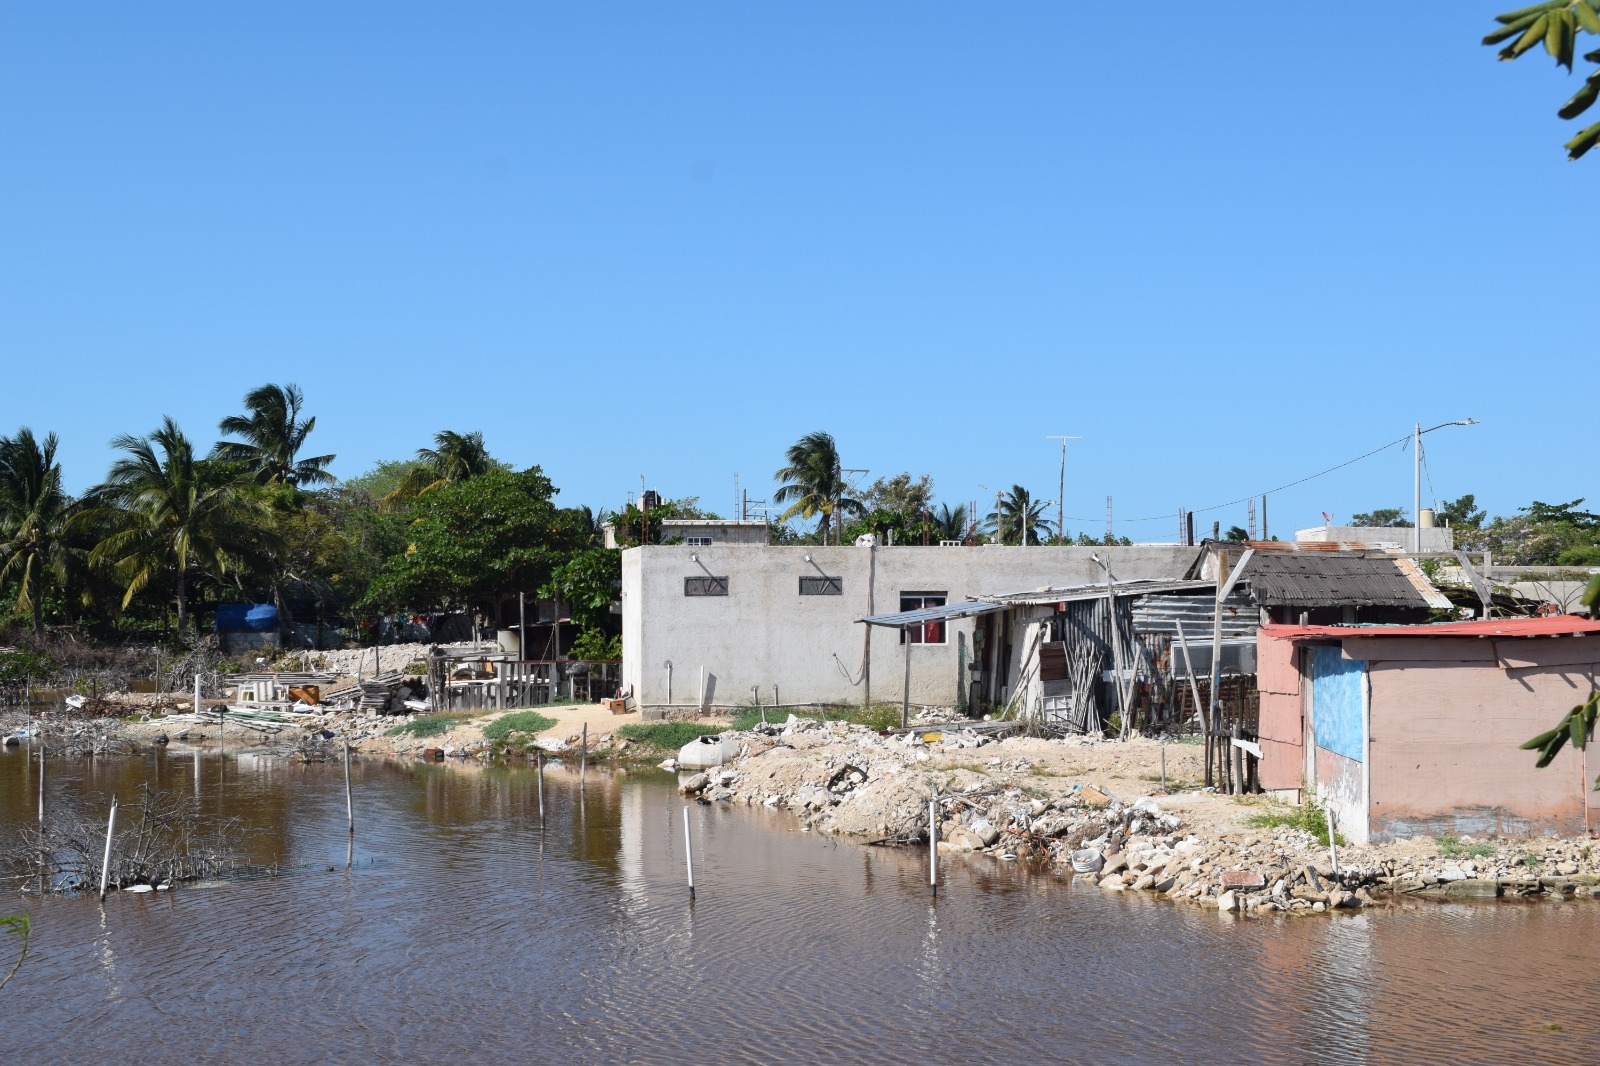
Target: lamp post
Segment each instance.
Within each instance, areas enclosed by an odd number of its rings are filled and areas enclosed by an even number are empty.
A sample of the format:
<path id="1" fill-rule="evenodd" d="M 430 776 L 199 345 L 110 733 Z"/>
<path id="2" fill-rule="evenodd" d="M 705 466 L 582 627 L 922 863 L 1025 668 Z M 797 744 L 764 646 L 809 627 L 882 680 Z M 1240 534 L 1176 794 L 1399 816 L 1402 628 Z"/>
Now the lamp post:
<path id="1" fill-rule="evenodd" d="M 1422 429 L 1419 422 L 1414 424 L 1413 452 L 1414 458 L 1413 528 L 1412 545 L 1412 552 L 1420 555 L 1422 539 L 1420 511 L 1421 491 L 1421 439 L 1425 434 L 1450 426 L 1466 426 L 1478 424 L 1477 420 L 1468 418 L 1439 424 L 1427 430 Z"/>
<path id="2" fill-rule="evenodd" d="M 1064 477 L 1066 453 L 1066 445 L 1069 440 L 1084 439 L 1080 436 L 1069 436 L 1047 435 L 1046 439 L 1061 441 L 1061 451 L 1060 474 L 1058 488 L 1058 547 L 1064 540 Z"/>

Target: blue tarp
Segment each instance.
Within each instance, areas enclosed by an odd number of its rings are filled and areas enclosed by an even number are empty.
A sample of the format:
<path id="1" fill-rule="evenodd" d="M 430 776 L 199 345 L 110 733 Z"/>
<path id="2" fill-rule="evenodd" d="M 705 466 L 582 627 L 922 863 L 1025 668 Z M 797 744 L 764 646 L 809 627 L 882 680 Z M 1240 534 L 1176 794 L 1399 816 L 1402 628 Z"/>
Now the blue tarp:
<path id="1" fill-rule="evenodd" d="M 220 604 L 216 609 L 215 631 L 236 631 L 267 632 L 278 630 L 279 616 L 276 606 L 269 604 Z"/>
<path id="2" fill-rule="evenodd" d="M 1313 722 L 1315 741 L 1318 746 L 1356 761 L 1363 761 L 1364 733 L 1362 717 L 1363 691 L 1366 663 L 1361 660 L 1346 660 L 1337 646 L 1314 646 L 1312 650 Z"/>

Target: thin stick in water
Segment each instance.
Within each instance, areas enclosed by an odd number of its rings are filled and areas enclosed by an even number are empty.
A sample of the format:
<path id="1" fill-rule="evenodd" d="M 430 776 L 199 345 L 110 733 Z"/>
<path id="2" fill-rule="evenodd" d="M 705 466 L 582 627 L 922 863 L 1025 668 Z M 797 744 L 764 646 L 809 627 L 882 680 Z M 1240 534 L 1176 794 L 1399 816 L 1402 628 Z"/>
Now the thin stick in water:
<path id="1" fill-rule="evenodd" d="M 349 833 L 353 835 L 354 830 L 353 813 L 353 800 L 351 778 L 350 748 L 348 739 L 344 739 L 343 744 L 343 757 L 344 779 L 347 804 L 347 820 Z"/>
<path id="2" fill-rule="evenodd" d="M 685 805 L 683 811 L 685 842 L 685 855 L 689 895 L 692 901 L 695 897 L 694 870 L 693 865 L 692 842 L 690 830 L 690 805 Z"/>
<path id="3" fill-rule="evenodd" d="M 1334 812 L 1331 807 L 1325 807 L 1324 812 L 1328 828 L 1331 865 L 1334 876 L 1338 876 L 1339 871 L 1336 845 Z"/>
<path id="4" fill-rule="evenodd" d="M 580 786 L 586 778 L 587 750 L 587 734 L 588 730 L 587 723 L 583 723 L 582 731 L 580 773 Z"/>
<path id="5" fill-rule="evenodd" d="M 99 898 L 102 903 L 107 895 L 112 848 L 112 844 L 117 810 L 117 799 L 113 795 L 109 816 L 103 856 L 102 869 L 99 892 Z"/>
<path id="6" fill-rule="evenodd" d="M 538 806 L 541 828 L 545 822 L 544 783 L 544 758 L 541 750 L 536 755 Z"/>
<path id="7" fill-rule="evenodd" d="M 936 792 L 930 800 L 929 811 L 929 839 L 930 855 L 929 876 L 932 893 L 936 898 L 938 886 L 938 798 Z"/>

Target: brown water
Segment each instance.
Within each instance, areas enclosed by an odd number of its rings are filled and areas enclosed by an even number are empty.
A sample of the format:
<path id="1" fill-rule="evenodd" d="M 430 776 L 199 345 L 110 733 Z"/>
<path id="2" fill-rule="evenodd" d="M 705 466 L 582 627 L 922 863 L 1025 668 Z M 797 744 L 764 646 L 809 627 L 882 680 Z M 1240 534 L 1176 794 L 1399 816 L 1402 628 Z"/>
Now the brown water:
<path id="1" fill-rule="evenodd" d="M 289 868 L 274 879 L 107 899 L 8 897 L 34 914 L 34 950 L 1 999 L 0 1062 L 285 1062 L 720 1062 L 1467 1063 L 1600 1061 L 1600 1028 L 1588 992 L 1600 963 L 1600 904 L 1445 906 L 1326 919 L 1239 920 L 988 861 L 950 863 L 936 904 L 926 889 L 926 850 L 870 849 L 797 832 L 789 817 L 740 808 L 692 807 L 699 896 L 691 905 L 683 883 L 682 804 L 668 776 L 591 773 L 582 792 L 573 773 L 550 773 L 543 832 L 530 770 L 365 762 L 356 765 L 357 837 L 348 869 L 340 767 L 232 756 L 200 762 L 198 788 L 204 803 L 257 827 L 252 858 Z M 193 757 L 175 751 L 138 760 L 49 763 L 50 802 L 132 800 L 146 778 L 164 788 L 196 789 Z M 15 748 L 0 757 L 0 833 L 35 815 L 34 772 Z"/>

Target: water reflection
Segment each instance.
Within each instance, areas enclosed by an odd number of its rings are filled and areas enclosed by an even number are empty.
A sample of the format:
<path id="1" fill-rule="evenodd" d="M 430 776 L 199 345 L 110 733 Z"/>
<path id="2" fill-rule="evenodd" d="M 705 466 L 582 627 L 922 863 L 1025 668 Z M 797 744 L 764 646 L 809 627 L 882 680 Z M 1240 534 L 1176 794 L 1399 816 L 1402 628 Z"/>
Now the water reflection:
<path id="1" fill-rule="evenodd" d="M 1025 864 L 947 860 L 936 905 L 929 897 L 925 851 L 865 848 L 800 832 L 790 817 L 759 809 L 691 808 L 699 897 L 691 906 L 684 883 L 682 803 L 669 776 L 550 768 L 541 830 L 536 768 L 358 760 L 352 766 L 357 834 L 347 832 L 342 766 L 229 756 L 225 771 L 195 753 L 175 750 L 136 760 L 51 760 L 46 799 L 102 808 L 113 792 L 127 804 L 143 784 L 186 792 L 252 828 L 251 860 L 280 866 L 278 879 L 140 896 L 32 901 L 37 949 L 8 993 L 7 1061 L 69 1060 L 104 1047 L 145 1047 L 160 1032 L 159 1059 L 295 1061 L 674 1062 L 710 1057 L 731 1061 L 1345 1062 L 1430 1060 L 1440 1047 L 1456 1062 L 1597 1060 L 1600 1026 L 1590 1015 L 1554 1017 L 1545 992 L 1549 975 L 1593 972 L 1600 905 L 1438 909 L 1327 920 L 1243 920 L 1098 889 Z M 36 817 L 37 768 L 21 753 L 0 757 L 0 832 Z"/>

